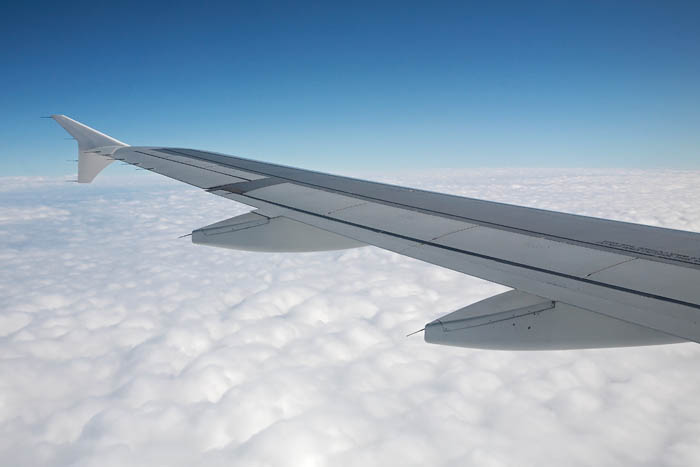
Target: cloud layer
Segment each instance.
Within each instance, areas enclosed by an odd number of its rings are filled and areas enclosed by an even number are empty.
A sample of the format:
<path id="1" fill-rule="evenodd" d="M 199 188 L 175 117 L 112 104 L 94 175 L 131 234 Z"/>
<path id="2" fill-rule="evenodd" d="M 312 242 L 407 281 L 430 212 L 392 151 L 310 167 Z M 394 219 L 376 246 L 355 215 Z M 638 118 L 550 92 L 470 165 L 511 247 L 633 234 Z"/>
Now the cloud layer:
<path id="1" fill-rule="evenodd" d="M 356 466 L 379 465 L 693 465 L 700 462 L 700 346 L 693 344 L 627 349 L 533 353 L 481 351 L 427 345 L 419 336 L 403 337 L 433 319 L 505 288 L 371 247 L 340 252 L 297 254 L 261 254 L 200 247 L 177 237 L 203 225 L 246 212 L 248 208 L 155 176 L 141 174 L 130 180 L 102 175 L 93 186 L 80 186 L 53 179 L 5 177 L 0 186 L 0 465 L 73 465 L 77 466 L 146 465 Z M 700 232 L 700 173 L 684 171 L 530 170 L 503 169 L 394 174 L 382 180 L 439 191 Z"/>

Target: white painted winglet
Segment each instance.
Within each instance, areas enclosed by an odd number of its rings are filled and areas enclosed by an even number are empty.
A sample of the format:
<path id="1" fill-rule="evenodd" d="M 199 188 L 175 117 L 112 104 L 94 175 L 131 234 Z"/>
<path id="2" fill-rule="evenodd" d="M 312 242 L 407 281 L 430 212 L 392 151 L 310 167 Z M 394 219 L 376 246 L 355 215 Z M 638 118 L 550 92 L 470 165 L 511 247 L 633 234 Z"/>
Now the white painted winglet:
<path id="1" fill-rule="evenodd" d="M 77 140 L 79 149 L 78 183 L 90 183 L 96 176 L 100 172 L 114 160 L 110 157 L 118 148 L 130 146 L 74 120 L 64 115 L 51 115 L 52 118 Z"/>

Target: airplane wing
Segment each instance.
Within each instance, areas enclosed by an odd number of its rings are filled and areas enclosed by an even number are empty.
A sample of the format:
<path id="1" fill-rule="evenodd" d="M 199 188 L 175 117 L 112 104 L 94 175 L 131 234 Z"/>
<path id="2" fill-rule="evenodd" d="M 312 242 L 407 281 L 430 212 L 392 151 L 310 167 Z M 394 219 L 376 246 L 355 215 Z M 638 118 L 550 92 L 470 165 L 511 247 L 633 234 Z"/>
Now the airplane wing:
<path id="1" fill-rule="evenodd" d="M 110 162 L 118 160 L 176 179 L 215 194 L 253 207 L 255 211 L 194 230 L 192 242 L 219 247 L 259 251 L 319 251 L 371 245 L 513 288 L 513 290 L 468 306 L 426 324 L 426 342 L 465 347 L 532 350 L 610 347 L 700 341 L 700 234 L 498 203 L 355 179 L 194 149 L 129 146 L 67 117 L 51 116 L 79 141 L 79 182 L 89 182 Z"/>

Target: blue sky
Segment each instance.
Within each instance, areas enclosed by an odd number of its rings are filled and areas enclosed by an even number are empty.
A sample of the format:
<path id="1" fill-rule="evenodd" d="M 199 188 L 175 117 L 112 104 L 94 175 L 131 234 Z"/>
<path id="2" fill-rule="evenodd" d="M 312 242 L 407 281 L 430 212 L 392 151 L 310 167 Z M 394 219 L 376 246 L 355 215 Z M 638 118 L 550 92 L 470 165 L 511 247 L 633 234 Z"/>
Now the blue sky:
<path id="1" fill-rule="evenodd" d="M 75 146 L 56 124 L 39 116 L 64 113 L 128 143 L 195 147 L 282 163 L 332 171 L 442 167 L 700 167 L 700 5 L 696 2 L 657 2 L 503 3 L 360 3 L 346 4 L 253 2 L 249 3 L 141 2 L 108 7 L 93 3 L 63 5 L 52 2 L 6 6 L 0 19 L 1 59 L 0 175 L 69 174 L 75 169 L 67 160 L 75 156 Z"/>

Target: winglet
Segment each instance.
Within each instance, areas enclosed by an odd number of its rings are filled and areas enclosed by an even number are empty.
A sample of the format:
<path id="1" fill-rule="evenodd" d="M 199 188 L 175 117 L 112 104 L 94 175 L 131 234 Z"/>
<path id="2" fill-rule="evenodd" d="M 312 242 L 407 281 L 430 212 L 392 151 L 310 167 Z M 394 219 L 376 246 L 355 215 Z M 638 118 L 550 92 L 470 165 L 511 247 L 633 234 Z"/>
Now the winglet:
<path id="1" fill-rule="evenodd" d="M 52 115 L 51 117 L 78 141 L 79 156 L 78 165 L 78 183 L 90 183 L 96 176 L 100 172 L 114 160 L 110 156 L 119 148 L 128 146 L 128 145 L 100 132 L 70 118 L 64 115 Z"/>

